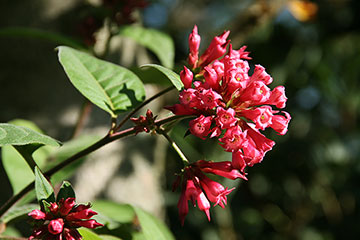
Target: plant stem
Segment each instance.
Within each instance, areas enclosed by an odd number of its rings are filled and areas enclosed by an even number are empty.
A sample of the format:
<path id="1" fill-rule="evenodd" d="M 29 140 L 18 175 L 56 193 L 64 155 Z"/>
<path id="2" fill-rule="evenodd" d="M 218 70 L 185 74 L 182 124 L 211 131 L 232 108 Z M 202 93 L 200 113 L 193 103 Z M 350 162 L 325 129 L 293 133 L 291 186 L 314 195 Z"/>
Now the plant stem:
<path id="1" fill-rule="evenodd" d="M 134 127 L 128 129 L 110 134 L 108 134 L 104 137 L 92 145 L 85 149 L 77 153 L 55 166 L 44 173 L 47 178 L 51 176 L 61 169 L 77 160 L 109 143 L 114 141 L 131 135 L 135 135 L 136 131 Z M 0 218 L 19 200 L 26 194 L 31 191 L 34 187 L 34 181 L 30 183 L 23 189 L 18 193 L 10 198 L 0 209 Z M 185 116 L 173 116 L 155 121 L 155 124 L 160 127 L 163 124 L 169 123 L 180 118 Z M 179 150 L 181 153 L 180 149 Z"/>
<path id="2" fill-rule="evenodd" d="M 138 111 L 144 106 L 146 105 L 155 99 L 173 89 L 176 87 L 172 86 L 161 91 L 143 102 L 129 113 L 124 117 L 117 127 L 116 126 L 115 132 L 119 131 L 122 126 Z"/>
<path id="3" fill-rule="evenodd" d="M 85 123 L 86 118 L 87 119 L 91 112 L 93 105 L 88 99 L 85 99 L 83 104 L 75 126 L 71 139 L 77 137 L 83 128 Z"/>
<path id="4" fill-rule="evenodd" d="M 182 160 L 185 166 L 186 166 L 190 163 L 179 147 L 177 145 L 165 131 L 160 128 L 158 128 L 160 129 L 156 131 L 158 132 L 164 136 L 168 141 L 172 147 L 178 154 Z"/>
<path id="5" fill-rule="evenodd" d="M 26 161 L 29 166 L 33 172 L 34 173 L 35 166 L 36 167 L 38 167 L 40 169 L 35 161 L 32 156 L 32 153 L 40 146 L 35 146 L 35 147 L 31 149 L 31 146 L 26 146 L 19 145 L 21 146 L 14 146 L 14 147 L 22 156 Z"/>

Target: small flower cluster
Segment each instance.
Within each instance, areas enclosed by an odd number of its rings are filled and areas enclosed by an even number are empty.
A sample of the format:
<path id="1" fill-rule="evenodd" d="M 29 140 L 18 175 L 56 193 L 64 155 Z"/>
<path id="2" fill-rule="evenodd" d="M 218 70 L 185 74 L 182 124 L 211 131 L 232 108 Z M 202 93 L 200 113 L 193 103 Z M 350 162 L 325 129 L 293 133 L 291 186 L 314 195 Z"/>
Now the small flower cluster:
<path id="1" fill-rule="evenodd" d="M 59 202 L 50 203 L 48 207 L 48 211 L 43 211 L 36 209 L 32 211 L 28 214 L 34 221 L 35 228 L 32 234 L 29 238 L 29 240 L 34 239 L 55 240 L 81 240 L 82 237 L 77 230 L 77 228 L 82 227 L 91 228 L 91 229 L 104 225 L 99 223 L 95 220 L 90 218 L 98 213 L 90 209 L 90 204 L 85 205 L 83 204 L 76 205 L 75 198 L 69 198 L 64 199 L 63 197 Z"/>
<path id="2" fill-rule="evenodd" d="M 155 121 L 157 117 L 156 115 L 155 118 L 151 110 L 149 108 L 146 113 L 146 116 L 141 115 L 137 118 L 130 118 L 131 121 L 135 124 L 135 128 L 136 134 L 137 134 L 144 131 L 147 133 L 154 131 L 155 127 Z"/>
<path id="3" fill-rule="evenodd" d="M 248 62 L 250 58 L 245 46 L 237 50 L 233 50 L 230 42 L 227 38 L 230 32 L 226 31 L 222 34 L 214 38 L 204 53 L 199 57 L 200 37 L 195 26 L 189 37 L 189 44 L 190 52 L 188 58 L 188 63 L 191 69 L 184 67 L 180 74 L 184 87 L 179 96 L 180 103 L 166 108 L 178 115 L 193 115 L 197 117 L 189 122 L 189 129 L 192 134 L 202 139 L 211 138 L 218 138 L 219 144 L 228 152 L 232 152 L 232 161 L 218 164 L 224 164 L 233 172 L 238 172 L 239 177 L 245 179 L 245 167 L 253 165 L 262 161 L 266 152 L 272 149 L 275 143 L 259 132 L 269 127 L 274 129 L 278 134 L 283 135 L 287 132 L 288 125 L 291 118 L 289 114 L 283 111 L 273 110 L 272 105 L 280 109 L 284 108 L 287 100 L 284 86 L 279 86 L 271 90 L 268 86 L 273 80 L 261 65 L 255 65 L 253 74 L 249 75 L 250 67 Z M 208 207 L 210 206 L 208 200 L 223 207 L 226 202 L 226 195 L 232 191 L 219 187 L 219 183 L 211 183 L 215 190 L 209 190 L 208 179 L 202 172 L 209 172 L 226 177 L 223 173 L 215 170 L 218 166 L 213 163 L 207 163 L 202 161 L 185 168 L 181 199 L 178 205 L 182 222 L 187 212 L 187 200 L 191 199 L 194 204 L 197 199 L 199 208 L 205 212 L 209 219 Z M 223 193 L 214 198 L 213 192 Z M 199 166 L 207 166 L 206 171 Z M 201 188 L 206 192 L 205 196 Z"/>
<path id="4" fill-rule="evenodd" d="M 238 178 L 246 179 L 246 177 L 236 169 L 232 165 L 230 161 L 220 162 L 212 162 L 200 160 L 185 167 L 183 174 L 178 176 L 173 186 L 173 191 L 182 183 L 182 192 L 178 203 L 179 215 L 182 226 L 189 209 L 188 206 L 188 201 L 191 201 L 195 208 L 196 202 L 200 210 L 204 211 L 209 221 L 210 221 L 210 202 L 214 203 L 214 206 L 218 205 L 224 208 L 227 203 L 227 196 L 234 188 L 230 189 L 226 188 L 219 183 L 214 181 L 207 177 L 204 173 L 209 173 L 225 177 L 234 180 Z"/>
<path id="5" fill-rule="evenodd" d="M 267 86 L 272 82 L 272 78 L 261 65 L 256 65 L 253 74 L 249 75 L 250 66 L 247 62 L 250 58 L 245 46 L 237 50 L 233 50 L 227 38 L 230 32 L 226 31 L 213 39 L 206 51 L 199 58 L 200 37 L 195 26 L 189 37 L 189 44 L 190 50 L 188 61 L 192 71 L 186 67 L 180 72 L 180 77 L 184 85 L 184 90 L 180 92 L 179 97 L 180 104 L 176 104 L 167 108 L 177 115 L 197 115 L 196 119 L 191 120 L 189 129 L 192 134 L 202 139 L 209 137 L 217 137 L 222 147 L 228 152 L 232 152 L 232 162 L 233 166 L 243 172 L 245 167 L 261 162 L 266 152 L 272 149 L 275 142 L 265 137 L 260 131 L 270 127 L 276 131 L 283 136 L 287 131 L 288 124 L 291 118 L 289 113 L 282 111 L 280 115 L 278 110 L 273 110 L 271 105 L 275 106 L 280 109 L 284 108 L 286 103 L 285 88 L 281 86 L 276 87 L 272 90 Z M 230 47 L 227 53 L 228 44 Z"/>

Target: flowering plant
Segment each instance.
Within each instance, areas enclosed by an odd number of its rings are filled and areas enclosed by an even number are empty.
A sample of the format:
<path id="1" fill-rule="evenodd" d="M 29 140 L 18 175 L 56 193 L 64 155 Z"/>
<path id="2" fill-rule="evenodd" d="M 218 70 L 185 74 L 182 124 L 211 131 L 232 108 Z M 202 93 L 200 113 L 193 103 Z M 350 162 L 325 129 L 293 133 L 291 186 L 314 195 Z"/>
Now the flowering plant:
<path id="1" fill-rule="evenodd" d="M 129 136 L 135 136 L 142 132 L 150 133 L 164 136 L 179 155 L 184 165 L 173 184 L 173 190 L 181 186 L 181 192 L 177 206 L 182 225 L 189 210 L 188 201 L 204 212 L 210 222 L 210 202 L 223 208 L 227 203 L 227 197 L 233 190 L 211 179 L 210 175 L 216 175 L 233 180 L 241 178 L 247 180 L 246 168 L 261 162 L 267 152 L 273 148 L 275 142 L 267 138 L 262 132 L 267 128 L 272 128 L 281 136 L 287 132 L 289 122 L 291 118 L 289 113 L 276 109 L 284 109 L 286 102 L 285 89 L 282 85 L 270 90 L 272 78 L 261 65 L 255 65 L 252 73 L 248 60 L 251 60 L 245 46 L 235 51 L 228 39 L 229 31 L 215 37 L 203 54 L 199 55 L 200 36 L 196 25 L 189 36 L 188 67 L 184 66 L 179 75 L 168 68 L 159 65 L 149 64 L 144 66 L 157 69 L 165 75 L 179 91 L 179 103 L 164 107 L 174 114 L 161 119 L 148 109 L 145 116 L 134 117 L 137 111 L 153 100 L 175 88 L 167 88 L 145 101 L 144 86 L 139 78 L 130 70 L 96 58 L 73 48 L 62 46 L 57 48 L 60 62 L 72 84 L 92 103 L 110 114 L 111 124 L 109 131 L 103 138 L 53 165 L 42 171 L 32 154 L 44 145 L 60 146 L 60 142 L 31 129 L 11 124 L 0 124 L 0 146 L 12 145 L 33 170 L 35 181 L 30 181 L 5 204 L 0 209 L 1 220 L 9 222 L 9 213 L 17 201 L 34 188 L 40 209 L 31 208 L 28 214 L 34 229 L 29 239 L 46 239 L 69 240 L 81 239 L 83 234 L 90 234 L 81 228 L 112 230 L 113 221 L 103 216 L 98 219 L 93 219 L 98 212 L 102 214 L 94 204 L 97 211 L 92 210 L 90 204 L 75 204 L 75 194 L 69 183 L 64 182 L 55 199 L 55 192 L 49 179 L 56 173 L 88 154 L 115 140 Z M 169 135 L 166 125 L 185 118 L 192 118 L 189 123 L 189 133 L 201 139 L 216 138 L 223 149 L 232 154 L 232 160 L 219 162 L 202 160 L 190 161 Z M 161 232 L 163 239 L 173 239 L 172 235 L 155 219 L 139 208 L 131 206 L 132 215 L 129 221 L 135 225 L 140 224 L 140 231 L 148 239 L 159 239 L 157 234 L 153 235 L 149 229 L 155 228 Z M 128 120 L 132 120 L 134 126 L 124 130 L 122 128 Z M 119 114 L 126 111 L 130 112 L 118 123 Z M 139 232 L 139 230 L 133 230 L 129 232 Z"/>

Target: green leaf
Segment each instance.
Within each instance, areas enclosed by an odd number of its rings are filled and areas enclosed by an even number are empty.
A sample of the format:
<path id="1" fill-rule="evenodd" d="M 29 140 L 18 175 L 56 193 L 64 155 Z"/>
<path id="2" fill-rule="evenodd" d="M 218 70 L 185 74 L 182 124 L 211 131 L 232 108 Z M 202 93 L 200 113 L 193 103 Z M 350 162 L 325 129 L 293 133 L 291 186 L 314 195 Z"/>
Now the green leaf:
<path id="1" fill-rule="evenodd" d="M 57 196 L 57 202 L 61 199 L 63 198 L 66 199 L 70 197 L 72 198 L 76 198 L 75 193 L 69 181 L 64 181 L 61 186 Z"/>
<path id="2" fill-rule="evenodd" d="M 0 123 L 0 146 L 9 145 L 19 145 L 36 144 L 40 144 L 54 146 L 60 146 L 59 142 L 51 137 L 47 136 L 28 128 L 14 125 L 13 124 L 5 123 Z"/>
<path id="3" fill-rule="evenodd" d="M 116 203 L 111 201 L 103 200 L 97 200 L 92 203 L 92 209 L 93 209 L 99 213 L 99 215 L 104 215 L 120 223 L 125 223 L 132 222 L 135 217 L 135 214 L 132 206 L 125 204 Z"/>
<path id="4" fill-rule="evenodd" d="M 142 65 L 141 68 L 146 67 L 150 67 L 155 68 L 163 73 L 172 83 L 177 89 L 178 90 L 180 91 L 184 86 L 181 80 L 179 75 L 170 69 L 164 67 L 159 65 L 153 64 L 144 64 L 146 65 Z"/>
<path id="5" fill-rule="evenodd" d="M 174 236 L 172 234 L 166 226 L 159 220 L 153 216 L 148 213 L 137 207 L 133 207 L 140 223 L 145 239 L 150 240 L 156 239 L 157 240 L 175 240 Z"/>
<path id="6" fill-rule="evenodd" d="M 55 202 L 55 197 L 53 188 L 49 182 L 44 176 L 41 172 L 38 167 L 35 167 L 35 188 L 36 196 L 40 204 L 43 205 L 42 200 L 44 200 L 48 202 Z"/>
<path id="7" fill-rule="evenodd" d="M 76 40 L 64 35 L 55 32 L 45 31 L 40 29 L 25 27 L 8 27 L 6 28 L 1 28 L 0 31 L 0 36 L 8 37 L 12 37 L 29 38 L 41 39 L 53 42 L 57 44 L 57 45 L 61 44 L 69 46 L 80 49 L 85 49 L 85 45 Z"/>
<path id="8" fill-rule="evenodd" d="M 138 26 L 128 26 L 120 28 L 119 34 L 130 38 L 137 42 L 138 44 L 142 45 L 152 51 L 159 59 L 162 65 L 168 68 L 173 68 L 174 62 L 175 51 L 174 44 L 172 38 L 168 35 L 164 33 L 154 29 L 148 29 Z"/>
<path id="9" fill-rule="evenodd" d="M 5 170 L 7 174 L 13 190 L 14 195 L 15 194 L 22 190 L 26 186 L 35 179 L 34 176 L 33 171 L 28 165 L 24 159 L 14 147 L 9 145 L 7 145 L 2 147 L 1 156 L 3 165 Z M 54 148 L 50 146 L 44 146 L 34 152 L 32 156 L 35 159 L 38 166 L 43 169 L 45 165 L 47 157 Z M 26 120 L 18 119 L 10 122 L 12 124 L 17 126 L 21 126 L 29 128 L 37 132 L 42 132 L 34 123 Z M 27 145 L 18 146 L 16 147 L 21 147 L 32 146 L 31 144 Z"/>
<path id="10" fill-rule="evenodd" d="M 99 235 L 102 239 L 103 240 L 121 240 L 123 239 L 110 235 Z"/>
<path id="11" fill-rule="evenodd" d="M 83 52 L 64 46 L 57 47 L 59 60 L 71 82 L 86 98 L 99 107 L 111 114 L 112 117 L 116 117 L 120 113 L 133 108 L 145 99 L 145 89 L 140 79 L 133 73 L 127 69 L 111 63 L 98 59 Z"/>
<path id="12" fill-rule="evenodd" d="M 20 206 L 16 206 L 11 208 L 1 219 L 4 223 L 6 223 L 10 222 L 10 221 L 27 214 L 31 212 L 32 210 L 37 209 L 38 209 L 39 206 L 36 204 L 25 204 L 27 205 Z"/>
<path id="13" fill-rule="evenodd" d="M 89 230 L 85 228 L 81 228 L 78 230 L 80 234 L 83 238 L 81 239 L 86 240 L 104 240 L 101 237 L 92 231 Z"/>

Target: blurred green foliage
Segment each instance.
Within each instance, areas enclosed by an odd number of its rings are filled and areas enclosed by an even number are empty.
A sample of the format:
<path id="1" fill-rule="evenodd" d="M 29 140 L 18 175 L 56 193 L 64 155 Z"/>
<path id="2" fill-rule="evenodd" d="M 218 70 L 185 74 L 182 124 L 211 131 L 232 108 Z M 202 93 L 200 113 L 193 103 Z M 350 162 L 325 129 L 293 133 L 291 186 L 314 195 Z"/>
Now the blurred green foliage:
<path id="1" fill-rule="evenodd" d="M 178 220 L 176 204 L 180 192 L 170 192 L 174 175 L 181 167 L 178 157 L 172 150 L 168 151 L 165 194 L 167 202 L 167 220 L 176 239 L 188 240 L 195 239 L 213 240 L 224 239 L 267 239 L 280 240 L 284 239 L 317 240 L 356 239 L 360 234 L 359 222 L 360 216 L 360 132 L 359 127 L 360 99 L 360 2 L 356 0 L 321 0 L 313 1 L 317 6 L 317 12 L 313 18 L 305 22 L 297 20 L 292 14 L 289 8 L 290 1 L 224 1 L 213 0 L 190 1 L 154 0 L 143 12 L 144 26 L 155 27 L 171 35 L 175 41 L 175 70 L 180 68 L 187 56 L 187 36 L 195 23 L 199 26 L 203 50 L 212 37 L 226 29 L 232 30 L 230 37 L 235 48 L 247 45 L 253 59 L 250 63 L 263 65 L 272 76 L 274 80 L 273 86 L 284 85 L 289 99 L 286 109 L 292 116 L 288 133 L 284 136 L 278 136 L 272 131 L 267 135 L 277 143 L 272 151 L 267 153 L 262 163 L 247 169 L 249 181 L 223 181 L 224 185 L 231 187 L 236 186 L 236 190 L 230 195 L 227 208 L 221 210 L 218 206 L 211 210 L 212 222 L 208 223 L 202 212 L 191 207 L 183 228 Z M 229 160 L 230 156 L 219 147 L 216 142 L 204 142 L 192 136 L 184 137 L 188 121 L 184 121 L 172 130 L 172 135 L 190 159 Z M 70 18 L 65 14 L 58 16 L 57 29 L 60 33 L 67 34 L 72 31 L 65 29 Z M 0 118 L 8 121 L 7 117 L 12 115 L 0 110 Z M 1 7 L 2 20 L 10 13 Z M 15 24 L 25 24 L 26 20 L 16 19 Z M 2 183 L 7 181 L 3 171 L 0 175 Z M 44 22 L 33 22 L 33 25 L 47 26 Z M 11 191 L 4 188 L 4 197 Z M 44 1 L 38 1 L 37 5 L 42 5 Z"/>

